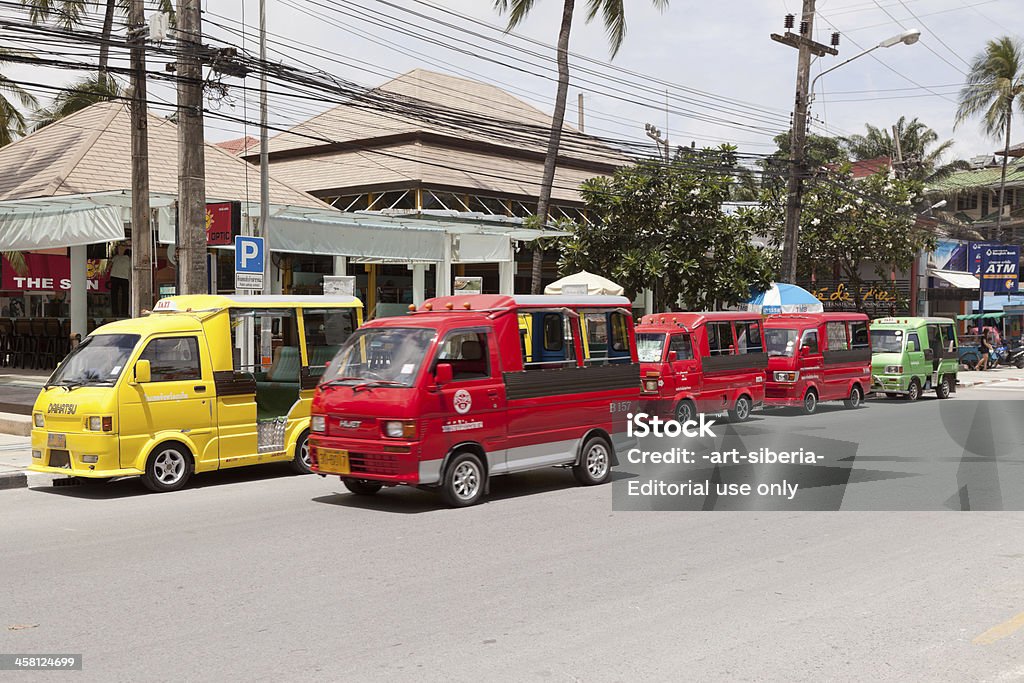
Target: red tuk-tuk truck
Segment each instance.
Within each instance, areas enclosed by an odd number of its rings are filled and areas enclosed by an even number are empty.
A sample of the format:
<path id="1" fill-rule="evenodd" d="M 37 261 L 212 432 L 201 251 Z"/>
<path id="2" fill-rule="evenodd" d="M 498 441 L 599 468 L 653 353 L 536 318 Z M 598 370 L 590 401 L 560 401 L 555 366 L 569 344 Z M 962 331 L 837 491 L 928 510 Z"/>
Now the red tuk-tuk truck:
<path id="1" fill-rule="evenodd" d="M 581 485 L 605 483 L 620 453 L 636 444 L 627 434 L 627 415 L 638 411 L 639 373 L 629 301 L 625 297 L 468 295 L 432 298 L 405 316 L 376 319 L 364 325 L 346 341 L 325 373 L 313 399 L 310 444 L 312 469 L 322 475 L 338 475 L 351 492 L 370 496 L 385 486 L 406 485 L 439 489 L 447 503 L 458 508 L 479 502 L 493 476 L 552 466 L 570 467 Z"/>
<path id="2" fill-rule="evenodd" d="M 766 402 L 767 406 L 798 406 L 807 414 L 814 413 L 821 401 L 841 400 L 850 408 L 859 407 L 872 384 L 869 320 L 866 315 L 857 313 L 781 313 L 767 317 L 764 324 L 768 363 Z"/>
<path id="3" fill-rule="evenodd" d="M 763 345 L 762 319 L 758 314 L 745 312 L 693 312 L 644 315 L 636 329 L 638 354 L 641 364 L 641 400 L 646 412 L 673 417 L 681 422 L 695 418 L 698 413 L 713 414 L 727 413 L 732 421 L 746 421 L 753 410 L 762 406 L 765 394 L 763 375 L 769 361 Z"/>

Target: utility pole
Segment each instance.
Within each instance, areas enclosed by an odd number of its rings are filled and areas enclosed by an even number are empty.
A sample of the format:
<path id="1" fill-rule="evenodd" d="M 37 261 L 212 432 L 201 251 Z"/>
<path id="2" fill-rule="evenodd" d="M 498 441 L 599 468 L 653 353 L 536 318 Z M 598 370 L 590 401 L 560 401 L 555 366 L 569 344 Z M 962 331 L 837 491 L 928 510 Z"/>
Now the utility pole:
<path id="1" fill-rule="evenodd" d="M 153 284 L 151 258 L 152 237 L 149 192 L 148 141 L 148 125 L 145 49 L 146 31 L 144 11 L 144 0 L 131 0 L 129 11 L 129 27 L 131 78 L 131 101 L 130 106 L 131 126 L 132 186 L 131 205 L 132 245 L 131 316 L 136 317 L 153 305 Z"/>
<path id="2" fill-rule="evenodd" d="M 785 227 L 780 280 L 795 285 L 797 273 L 797 249 L 802 206 L 803 178 L 806 174 L 805 153 L 809 103 L 808 94 L 809 88 L 811 56 L 836 55 L 839 51 L 813 40 L 813 23 L 815 11 L 815 0 L 804 0 L 797 34 L 791 31 L 794 24 L 792 14 L 786 17 L 787 32 L 783 35 L 771 34 L 773 40 L 798 49 L 798 64 L 792 129 L 790 137 L 790 160 Z"/>
<path id="3" fill-rule="evenodd" d="M 267 75 L 265 66 L 267 57 L 266 50 L 266 0 L 259 0 L 259 42 L 260 60 L 265 67 L 261 68 L 260 83 L 260 97 L 259 101 L 260 115 L 260 208 L 259 235 L 264 238 L 264 286 L 263 293 L 268 294 L 272 293 L 271 277 L 272 271 L 271 264 L 269 231 L 269 149 L 268 126 Z"/>
<path id="4" fill-rule="evenodd" d="M 578 93 L 578 128 L 580 133 L 585 133 L 584 124 L 584 96 L 582 91 Z"/>
<path id="5" fill-rule="evenodd" d="M 177 35 L 182 54 L 179 58 L 177 98 L 178 112 L 178 213 L 180 242 L 177 246 L 181 288 L 181 294 L 206 294 L 208 289 L 207 267 L 205 176 L 203 114 L 203 79 L 201 55 L 201 27 L 200 0 L 177 0 Z"/>
<path id="6" fill-rule="evenodd" d="M 898 130 L 898 126 L 894 124 L 892 127 L 893 136 L 896 158 L 895 170 L 896 176 L 901 178 L 905 176 L 905 169 L 901 143 Z"/>

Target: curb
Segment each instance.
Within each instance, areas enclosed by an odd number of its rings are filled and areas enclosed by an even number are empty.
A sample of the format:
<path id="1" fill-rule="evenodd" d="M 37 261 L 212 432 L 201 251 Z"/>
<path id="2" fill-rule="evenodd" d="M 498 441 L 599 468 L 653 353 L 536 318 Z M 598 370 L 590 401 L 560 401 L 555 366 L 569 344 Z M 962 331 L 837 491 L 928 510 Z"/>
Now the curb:
<path id="1" fill-rule="evenodd" d="M 32 419 L 31 415 L 22 415 L 11 413 L 0 412 L 0 433 L 5 434 L 24 437 L 31 436 L 32 424 Z"/>
<path id="2" fill-rule="evenodd" d="M 69 482 L 73 480 L 70 476 L 36 472 L 23 471 L 21 472 L 10 472 L 0 473 L 0 491 L 15 489 L 65 485 L 65 481 Z"/>

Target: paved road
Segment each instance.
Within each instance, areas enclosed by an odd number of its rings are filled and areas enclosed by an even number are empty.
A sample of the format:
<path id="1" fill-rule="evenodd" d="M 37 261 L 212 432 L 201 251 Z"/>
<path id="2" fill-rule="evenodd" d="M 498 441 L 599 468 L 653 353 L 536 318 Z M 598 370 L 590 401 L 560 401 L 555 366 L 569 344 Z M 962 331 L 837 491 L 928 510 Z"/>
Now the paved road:
<path id="1" fill-rule="evenodd" d="M 396 489 L 367 500 L 350 496 L 336 480 L 288 476 L 284 468 L 269 467 L 201 476 L 185 492 L 150 496 L 132 479 L 91 490 L 78 487 L 0 492 L 3 548 L 0 594 L 0 652 L 83 652 L 84 670 L 75 680 L 524 680 L 563 681 L 706 680 L 1024 680 L 1024 513 L 628 513 L 612 511 L 610 487 L 576 488 L 567 472 L 554 470 L 496 480 L 488 503 L 466 510 L 441 509 L 432 494 Z M 858 433 L 863 443 L 905 432 L 908 440 L 891 444 L 892 453 L 921 447 L 911 411 L 932 411 L 939 401 L 927 400 L 902 409 L 874 404 L 853 413 L 835 408 L 817 416 L 771 415 L 741 428 L 755 430 L 766 421 L 789 420 L 794 430 L 819 429 L 840 440 Z M 908 425 L 905 430 L 873 429 L 883 412 Z M 1024 394 L 980 387 L 971 391 L 1024 399 Z"/>

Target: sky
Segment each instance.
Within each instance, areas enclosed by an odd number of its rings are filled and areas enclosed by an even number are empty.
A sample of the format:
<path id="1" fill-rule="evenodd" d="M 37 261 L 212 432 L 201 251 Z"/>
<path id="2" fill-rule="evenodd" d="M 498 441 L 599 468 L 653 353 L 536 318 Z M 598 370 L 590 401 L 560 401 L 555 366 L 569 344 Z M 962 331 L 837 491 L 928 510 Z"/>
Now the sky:
<path id="1" fill-rule="evenodd" d="M 626 40 L 613 60 L 601 22 L 585 23 L 585 1 L 578 0 L 570 47 L 573 78 L 566 120 L 577 123 L 577 93 L 584 92 L 586 132 L 604 137 L 644 141 L 644 123 L 654 123 L 676 145 L 712 146 L 728 142 L 753 155 L 772 152 L 772 136 L 788 128 L 795 84 L 797 51 L 771 40 L 769 34 L 782 31 L 785 14 L 800 12 L 800 0 L 672 0 L 663 13 L 646 0 L 628 0 Z M 488 0 L 266 0 L 271 59 L 314 67 L 361 85 L 375 86 L 417 67 L 489 81 L 549 113 L 556 86 L 553 50 L 562 4 L 549 0 L 538 0 L 531 16 L 511 34 L 503 34 L 504 22 Z M 840 135 L 863 133 L 865 122 L 888 128 L 902 115 L 920 120 L 937 131 L 942 139 L 954 138 L 953 156 L 963 158 L 993 153 L 1000 144 L 982 135 L 977 120 L 954 127 L 956 96 L 971 61 L 991 38 L 1024 32 L 1020 0 L 818 0 L 814 38 L 828 44 L 832 31 L 840 32 L 839 57 L 825 56 L 812 65 L 813 76 L 910 27 L 923 32 L 919 43 L 875 50 L 819 78 L 815 91 L 812 133 Z M 205 0 L 204 34 L 257 50 L 258 0 Z M 269 116 L 272 126 L 288 127 L 331 105 L 272 96 Z M 227 79 L 229 98 L 209 104 L 232 116 L 258 120 L 256 98 L 231 87 L 238 79 Z M 3 71 L 10 78 L 54 84 L 68 83 L 74 74 L 8 64 Z M 216 141 L 258 132 L 255 126 L 242 126 L 208 117 L 207 138 Z M 150 85 L 152 99 L 173 102 L 175 93 L 165 84 Z"/>

